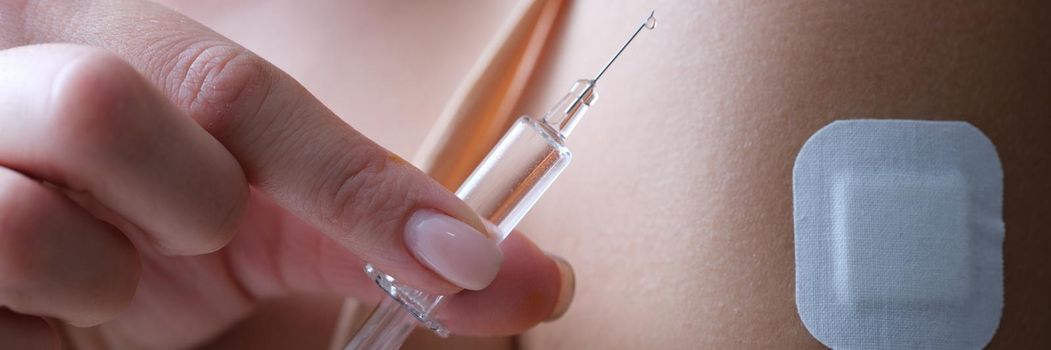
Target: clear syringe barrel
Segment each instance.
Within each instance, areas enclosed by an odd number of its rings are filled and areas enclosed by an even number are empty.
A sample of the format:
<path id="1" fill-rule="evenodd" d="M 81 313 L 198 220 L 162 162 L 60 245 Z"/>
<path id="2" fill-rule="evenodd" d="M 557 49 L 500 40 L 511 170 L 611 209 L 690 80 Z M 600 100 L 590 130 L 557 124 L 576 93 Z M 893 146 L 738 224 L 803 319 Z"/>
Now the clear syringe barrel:
<path id="1" fill-rule="evenodd" d="M 502 241 L 514 228 L 570 162 L 571 152 L 564 145 L 565 139 L 598 96 L 593 92 L 593 80 L 578 80 L 570 90 L 544 117 L 539 119 L 527 116 L 519 117 L 491 151 L 455 193 L 479 214 L 497 227 L 497 242 Z"/>
<path id="2" fill-rule="evenodd" d="M 462 199 L 480 215 L 495 226 L 495 239 L 500 242 L 510 233 L 571 160 L 571 152 L 563 144 L 562 136 L 542 121 L 524 115 L 516 121 L 488 155 L 456 191 L 456 195 Z"/>
<path id="3" fill-rule="evenodd" d="M 578 80 L 563 98 L 541 119 L 525 116 L 518 118 L 496 145 L 461 185 L 456 194 L 492 225 L 493 238 L 499 243 L 510 233 L 570 162 L 572 153 L 564 145 L 566 137 L 597 97 L 593 90 L 593 80 Z M 441 336 L 448 336 L 448 330 L 434 318 L 436 312 L 450 296 L 434 296 L 417 290 L 380 271 L 371 265 L 366 265 L 366 272 L 390 297 L 383 300 L 345 349 L 397 349 L 419 321 Z"/>

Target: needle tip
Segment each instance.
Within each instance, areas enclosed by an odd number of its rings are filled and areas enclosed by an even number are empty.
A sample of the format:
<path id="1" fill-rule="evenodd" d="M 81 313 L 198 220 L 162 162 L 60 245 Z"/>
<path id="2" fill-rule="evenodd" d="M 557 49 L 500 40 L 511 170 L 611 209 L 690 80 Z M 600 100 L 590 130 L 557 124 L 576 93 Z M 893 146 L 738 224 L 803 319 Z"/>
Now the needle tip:
<path id="1" fill-rule="evenodd" d="M 655 14 L 655 10 L 651 10 L 651 12 L 649 16 L 645 21 L 644 23 L 644 27 L 651 30 L 655 28 L 656 24 L 656 20 L 654 16 Z"/>
<path id="2" fill-rule="evenodd" d="M 620 55 L 625 49 L 644 28 L 651 29 L 655 28 L 656 20 L 654 16 L 656 10 L 651 10 L 649 17 L 640 25 L 611 59 L 596 76 L 594 79 L 591 79 L 591 84 L 595 84 L 602 76 L 610 66 Z"/>

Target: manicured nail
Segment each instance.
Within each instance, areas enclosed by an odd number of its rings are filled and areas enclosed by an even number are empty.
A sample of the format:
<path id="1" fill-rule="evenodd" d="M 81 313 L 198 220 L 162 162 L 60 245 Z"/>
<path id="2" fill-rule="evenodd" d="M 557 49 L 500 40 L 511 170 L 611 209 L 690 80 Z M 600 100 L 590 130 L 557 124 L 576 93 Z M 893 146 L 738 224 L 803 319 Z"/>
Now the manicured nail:
<path id="1" fill-rule="evenodd" d="M 418 210 L 409 220 L 405 232 L 405 240 L 408 247 L 419 261 L 452 283 L 464 289 L 479 290 L 489 285 L 498 273 L 503 257 L 502 253 L 494 241 L 472 227 L 454 218 L 433 210 Z"/>
<path id="2" fill-rule="evenodd" d="M 551 254 L 547 255 L 554 260 L 559 271 L 561 283 L 556 304 L 550 316 L 544 321 L 548 322 L 556 320 L 563 316 L 568 309 L 573 299 L 575 292 L 575 275 L 572 268 L 566 260 L 558 256 Z"/>

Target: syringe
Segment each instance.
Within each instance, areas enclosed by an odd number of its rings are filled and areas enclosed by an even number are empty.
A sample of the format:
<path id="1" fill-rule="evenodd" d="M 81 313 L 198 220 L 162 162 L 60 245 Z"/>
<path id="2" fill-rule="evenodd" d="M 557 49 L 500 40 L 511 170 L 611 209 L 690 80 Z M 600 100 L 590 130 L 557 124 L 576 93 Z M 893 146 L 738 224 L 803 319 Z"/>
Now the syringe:
<path id="1" fill-rule="evenodd" d="M 582 79 L 575 82 L 568 93 L 540 119 L 528 116 L 520 117 L 511 127 L 456 192 L 457 196 L 466 202 L 481 216 L 494 225 L 492 230 L 498 243 L 507 236 L 570 162 L 571 152 L 564 144 L 566 138 L 598 97 L 594 90 L 597 82 L 624 50 L 643 29 L 654 29 L 656 22 L 653 11 L 633 33 L 612 58 L 593 79 Z M 366 274 L 391 297 L 382 300 L 345 349 L 398 349 L 419 322 L 441 336 L 448 336 L 448 331 L 435 317 L 436 312 L 451 296 L 431 295 L 413 288 L 378 270 L 370 264 L 365 267 Z"/>

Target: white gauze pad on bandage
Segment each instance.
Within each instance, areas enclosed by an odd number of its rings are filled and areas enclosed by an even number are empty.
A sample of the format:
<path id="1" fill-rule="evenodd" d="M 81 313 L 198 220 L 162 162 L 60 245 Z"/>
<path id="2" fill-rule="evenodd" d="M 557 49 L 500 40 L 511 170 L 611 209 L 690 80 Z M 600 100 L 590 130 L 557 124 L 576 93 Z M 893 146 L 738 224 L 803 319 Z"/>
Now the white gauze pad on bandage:
<path id="1" fill-rule="evenodd" d="M 833 122 L 813 135 L 802 148 L 796 160 L 793 175 L 797 309 L 808 331 L 824 344 L 835 349 L 979 349 L 988 343 L 997 329 L 1002 310 L 1003 292 L 1002 246 L 1005 232 L 1002 216 L 1003 172 L 994 146 L 984 134 L 969 123 L 897 120 L 849 120 Z"/>

